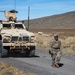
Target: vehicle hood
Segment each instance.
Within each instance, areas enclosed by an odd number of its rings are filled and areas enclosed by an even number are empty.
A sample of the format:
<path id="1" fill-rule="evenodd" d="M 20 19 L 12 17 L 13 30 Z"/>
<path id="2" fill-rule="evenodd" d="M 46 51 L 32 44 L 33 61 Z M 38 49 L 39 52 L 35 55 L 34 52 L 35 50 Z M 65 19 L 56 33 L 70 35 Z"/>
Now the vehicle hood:
<path id="1" fill-rule="evenodd" d="M 20 35 L 25 36 L 34 36 L 35 34 L 31 32 L 27 31 L 23 29 L 7 29 L 9 30 L 5 29 L 1 31 L 1 34 L 4 34 L 14 36 L 22 36 Z"/>

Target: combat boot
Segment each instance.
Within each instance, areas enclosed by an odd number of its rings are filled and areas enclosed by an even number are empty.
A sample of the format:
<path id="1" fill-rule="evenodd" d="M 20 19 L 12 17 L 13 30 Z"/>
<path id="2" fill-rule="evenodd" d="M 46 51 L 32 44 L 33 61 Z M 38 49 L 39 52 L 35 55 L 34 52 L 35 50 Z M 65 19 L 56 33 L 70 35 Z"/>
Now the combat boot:
<path id="1" fill-rule="evenodd" d="M 55 67 L 59 68 L 59 65 L 57 64 L 55 64 Z"/>
<path id="2" fill-rule="evenodd" d="M 56 68 L 55 64 L 50 65 L 54 68 Z"/>

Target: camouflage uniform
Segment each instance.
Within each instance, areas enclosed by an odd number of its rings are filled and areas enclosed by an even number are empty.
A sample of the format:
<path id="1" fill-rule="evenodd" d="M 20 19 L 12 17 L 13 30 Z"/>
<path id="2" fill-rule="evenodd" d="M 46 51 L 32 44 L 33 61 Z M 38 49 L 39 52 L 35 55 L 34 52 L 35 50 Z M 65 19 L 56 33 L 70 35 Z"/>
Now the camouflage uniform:
<path id="1" fill-rule="evenodd" d="M 50 49 L 52 61 L 52 65 L 58 64 L 60 60 L 61 56 L 61 50 L 60 49 L 61 45 L 61 41 L 53 39 L 50 44 Z M 55 35 L 54 37 L 56 37 Z"/>

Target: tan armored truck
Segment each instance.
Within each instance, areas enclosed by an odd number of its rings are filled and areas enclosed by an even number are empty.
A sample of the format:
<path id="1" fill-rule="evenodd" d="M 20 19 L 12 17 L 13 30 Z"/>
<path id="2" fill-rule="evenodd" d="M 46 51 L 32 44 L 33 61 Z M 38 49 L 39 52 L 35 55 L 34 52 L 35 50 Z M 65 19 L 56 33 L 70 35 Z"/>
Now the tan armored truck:
<path id="1" fill-rule="evenodd" d="M 9 54 L 10 51 L 18 51 L 25 52 L 27 56 L 31 56 L 35 55 L 35 49 L 36 45 L 35 40 L 35 34 L 31 32 L 27 31 L 25 25 L 24 26 L 23 22 L 20 22 L 16 21 L 16 15 L 17 11 L 13 10 L 9 11 L 4 11 L 5 17 L 9 20 L 7 21 L 0 21 L 0 32 L 2 36 L 3 44 L 3 48 L 7 50 L 8 54 Z"/>

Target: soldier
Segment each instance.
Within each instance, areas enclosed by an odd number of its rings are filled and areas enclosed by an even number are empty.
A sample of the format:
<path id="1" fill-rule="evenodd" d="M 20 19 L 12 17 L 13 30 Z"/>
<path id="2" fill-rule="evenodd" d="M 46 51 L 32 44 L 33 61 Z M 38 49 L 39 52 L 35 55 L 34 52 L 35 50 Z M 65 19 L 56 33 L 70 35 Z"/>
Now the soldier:
<path id="1" fill-rule="evenodd" d="M 52 62 L 52 66 L 55 67 L 59 68 L 59 63 L 61 56 L 61 49 L 60 51 L 61 45 L 61 41 L 59 41 L 57 33 L 56 35 L 55 33 L 54 38 L 51 42 L 50 45 L 50 49 L 49 53 L 51 54 Z"/>

